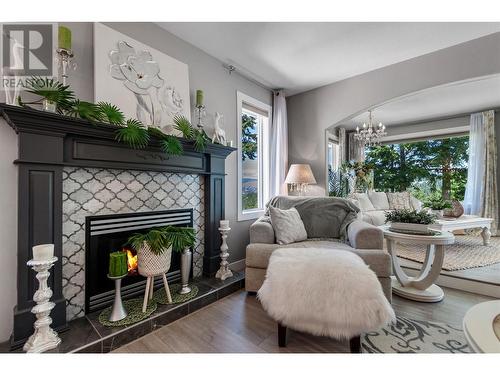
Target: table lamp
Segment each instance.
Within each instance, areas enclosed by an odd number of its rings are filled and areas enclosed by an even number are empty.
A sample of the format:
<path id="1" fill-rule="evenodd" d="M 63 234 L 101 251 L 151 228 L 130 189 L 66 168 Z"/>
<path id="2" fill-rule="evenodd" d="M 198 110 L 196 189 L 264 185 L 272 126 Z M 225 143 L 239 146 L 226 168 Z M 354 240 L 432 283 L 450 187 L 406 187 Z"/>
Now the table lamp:
<path id="1" fill-rule="evenodd" d="M 291 191 L 297 191 L 302 197 L 307 190 L 308 184 L 316 184 L 316 181 L 309 164 L 292 164 L 289 169 L 285 182 L 291 186 Z"/>

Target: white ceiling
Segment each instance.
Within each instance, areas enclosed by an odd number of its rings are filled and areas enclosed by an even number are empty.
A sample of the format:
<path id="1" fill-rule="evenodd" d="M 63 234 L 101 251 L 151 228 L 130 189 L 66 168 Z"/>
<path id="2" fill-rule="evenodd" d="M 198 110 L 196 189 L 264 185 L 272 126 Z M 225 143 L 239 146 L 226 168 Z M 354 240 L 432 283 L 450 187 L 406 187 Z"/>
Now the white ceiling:
<path id="1" fill-rule="evenodd" d="M 400 98 L 396 99 L 374 109 L 373 113 L 374 121 L 383 123 L 387 125 L 400 124 L 462 114 L 485 109 L 500 107 L 500 76 L 493 76 L 472 81 L 460 82 L 453 84 L 440 86 L 419 92 Z M 368 113 L 365 112 L 343 123 L 348 129 L 352 129 L 368 120 Z"/>
<path id="2" fill-rule="evenodd" d="M 157 23 L 163 28 L 220 60 L 224 63 L 233 65 L 243 74 L 271 88 L 284 88 L 289 95 L 305 91 L 454 45 L 500 31 L 500 23 L 325 23 Z"/>

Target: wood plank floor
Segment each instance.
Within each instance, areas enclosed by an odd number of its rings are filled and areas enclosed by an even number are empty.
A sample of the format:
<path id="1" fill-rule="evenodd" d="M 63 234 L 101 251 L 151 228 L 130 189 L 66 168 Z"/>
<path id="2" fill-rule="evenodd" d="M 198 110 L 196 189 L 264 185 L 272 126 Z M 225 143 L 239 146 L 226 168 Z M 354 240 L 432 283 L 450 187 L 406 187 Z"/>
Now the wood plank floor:
<path id="1" fill-rule="evenodd" d="M 277 344 L 277 325 L 265 312 L 254 295 L 249 295 L 243 291 L 239 291 L 200 310 L 151 333 L 114 351 L 116 353 L 275 353 L 279 352 L 298 353 L 348 353 L 348 343 L 327 338 L 316 337 L 293 331 L 287 348 L 279 348 Z M 457 327 L 461 327 L 463 316 L 469 307 L 492 298 L 451 289 L 445 289 L 446 296 L 442 302 L 429 304 L 410 301 L 394 296 L 393 304 L 396 314 L 415 319 L 448 323 Z"/>

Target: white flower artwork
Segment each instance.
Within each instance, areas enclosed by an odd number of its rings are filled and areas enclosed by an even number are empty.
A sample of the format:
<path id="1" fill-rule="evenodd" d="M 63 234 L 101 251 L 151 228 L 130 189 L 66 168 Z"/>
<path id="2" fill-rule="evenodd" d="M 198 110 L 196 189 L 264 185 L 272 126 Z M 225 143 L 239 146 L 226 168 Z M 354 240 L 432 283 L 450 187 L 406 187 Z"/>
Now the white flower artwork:
<path id="1" fill-rule="evenodd" d="M 122 109 L 126 116 L 140 120 L 143 124 L 157 127 L 168 133 L 173 133 L 172 120 L 175 115 L 183 115 L 190 119 L 189 81 L 187 65 L 106 26 L 96 22 L 94 28 L 95 64 L 95 101 L 108 101 Z"/>

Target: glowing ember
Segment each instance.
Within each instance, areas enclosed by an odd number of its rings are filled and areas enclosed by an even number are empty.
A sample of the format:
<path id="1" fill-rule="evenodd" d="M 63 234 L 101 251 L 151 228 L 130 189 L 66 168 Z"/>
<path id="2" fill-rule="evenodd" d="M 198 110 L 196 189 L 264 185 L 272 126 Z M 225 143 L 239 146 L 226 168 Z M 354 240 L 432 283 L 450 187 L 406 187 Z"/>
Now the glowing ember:
<path id="1" fill-rule="evenodd" d="M 137 263 L 137 255 L 134 255 L 131 250 L 127 249 L 123 249 L 123 251 L 127 253 L 128 272 L 131 273 L 132 273 L 136 272 L 138 264 Z"/>

